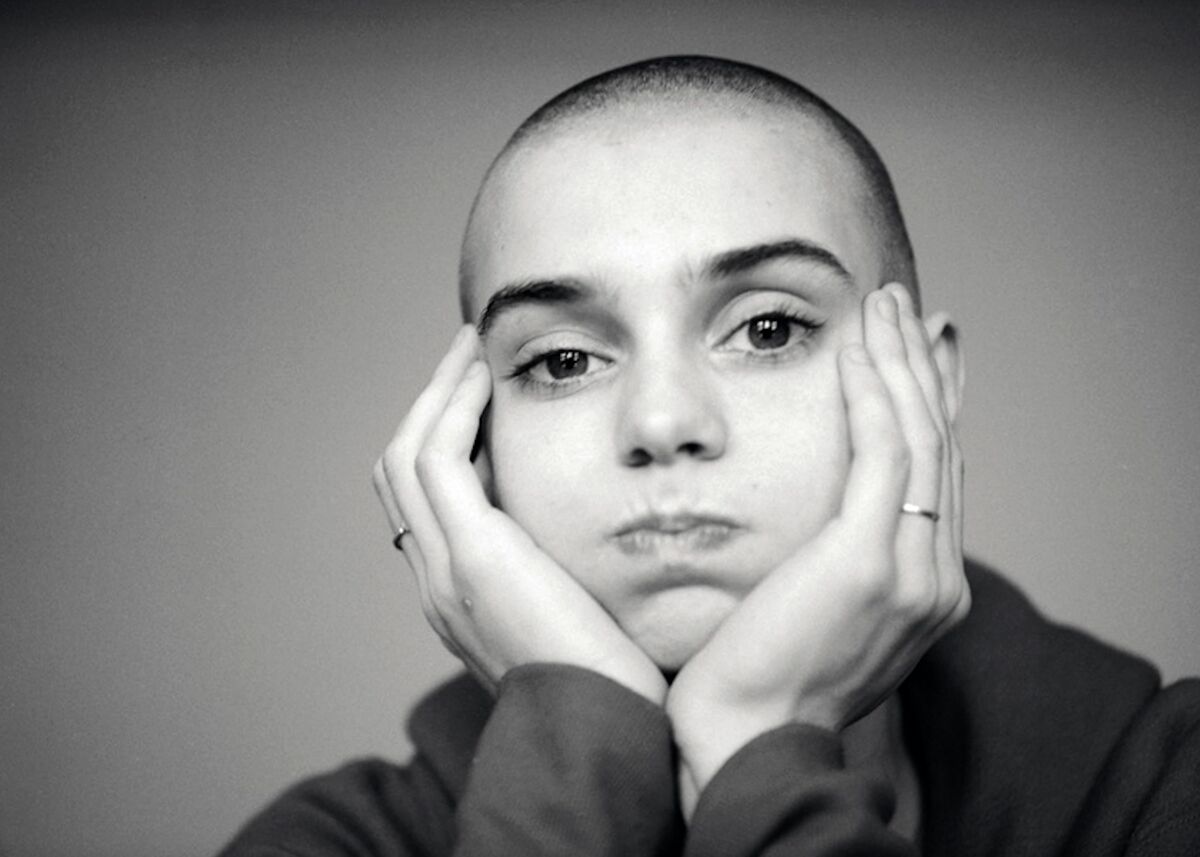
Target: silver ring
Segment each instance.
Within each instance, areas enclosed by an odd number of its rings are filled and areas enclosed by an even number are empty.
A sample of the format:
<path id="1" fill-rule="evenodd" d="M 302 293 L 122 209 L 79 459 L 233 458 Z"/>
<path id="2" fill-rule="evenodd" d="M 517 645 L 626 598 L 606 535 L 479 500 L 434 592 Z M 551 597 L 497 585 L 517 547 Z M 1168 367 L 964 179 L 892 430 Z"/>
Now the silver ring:
<path id="1" fill-rule="evenodd" d="M 403 550 L 402 544 L 402 540 L 404 536 L 411 533 L 411 530 L 402 524 L 400 524 L 399 529 L 392 542 L 393 546 L 398 550 Z"/>
<path id="2" fill-rule="evenodd" d="M 936 522 L 941 518 L 938 512 L 924 508 L 914 504 L 905 502 L 901 507 L 901 513 L 906 514 L 917 515 L 925 517 L 934 522 Z"/>

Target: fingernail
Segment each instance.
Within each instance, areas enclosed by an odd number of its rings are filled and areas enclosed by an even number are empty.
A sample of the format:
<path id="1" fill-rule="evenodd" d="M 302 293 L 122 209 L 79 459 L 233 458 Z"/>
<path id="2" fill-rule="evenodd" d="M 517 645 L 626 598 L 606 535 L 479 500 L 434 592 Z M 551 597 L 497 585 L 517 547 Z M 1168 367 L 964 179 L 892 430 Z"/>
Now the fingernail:
<path id="1" fill-rule="evenodd" d="M 885 292 L 881 292 L 877 302 L 877 309 L 882 317 L 891 322 L 896 322 L 898 319 L 898 308 L 895 298 L 889 293 Z"/>
<path id="2" fill-rule="evenodd" d="M 860 344 L 852 344 L 844 349 L 843 353 L 846 359 L 857 364 L 866 365 L 869 363 L 869 357 L 864 347 Z"/>

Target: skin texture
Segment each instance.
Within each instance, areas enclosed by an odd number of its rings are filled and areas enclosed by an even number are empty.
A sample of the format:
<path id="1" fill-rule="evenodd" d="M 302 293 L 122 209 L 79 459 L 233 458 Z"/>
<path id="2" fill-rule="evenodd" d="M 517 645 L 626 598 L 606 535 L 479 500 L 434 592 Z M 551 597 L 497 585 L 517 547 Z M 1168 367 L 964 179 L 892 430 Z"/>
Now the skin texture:
<path id="1" fill-rule="evenodd" d="M 965 615 L 969 605 L 961 559 L 961 462 L 953 429 L 962 383 L 955 336 L 944 315 L 918 320 L 903 286 L 881 287 L 882 256 L 852 164 L 823 132 L 793 115 L 745 111 L 661 111 L 608 114 L 524 146 L 492 172 L 466 238 L 475 308 L 514 283 L 553 280 L 584 292 L 576 300 L 517 304 L 491 319 L 484 342 L 466 327 L 376 467 L 376 485 L 393 525 L 412 528 L 402 543 L 417 578 L 426 614 L 441 637 L 487 685 L 521 662 L 558 661 L 593 669 L 665 706 L 680 746 L 680 786 L 686 811 L 725 760 L 754 736 L 793 720 L 841 730 L 883 702 L 934 640 Z M 730 273 L 710 270 L 721 253 L 785 241 L 823 248 L 844 268 L 790 255 Z M 646 514 L 717 516 L 725 523 L 679 535 L 663 521 L 632 538 L 615 535 Z M 486 457 L 479 463 L 496 504 L 490 503 L 469 458 L 488 402 Z M 939 522 L 898 512 L 905 500 L 939 512 Z"/>
<path id="2" fill-rule="evenodd" d="M 838 348 L 861 338 L 861 287 L 850 288 L 813 264 L 782 262 L 719 283 L 694 276 L 704 258 L 718 252 L 797 235 L 833 251 L 859 284 L 879 284 L 881 263 L 869 224 L 859 215 L 851 170 L 829 145 L 794 145 L 820 136 L 782 116 L 773 124 L 681 115 L 647 131 L 636 115 L 598 129 L 548 141 L 513 158 L 484 196 L 472 235 L 477 307 L 498 284 L 534 277 L 567 276 L 588 280 L 612 295 L 592 308 L 540 308 L 501 319 L 488 335 L 486 352 L 494 380 L 490 440 L 495 492 L 500 505 L 604 605 L 658 665 L 679 669 L 758 581 L 823 527 L 837 509 L 848 466 L 848 441 L 836 364 Z M 677 550 L 629 558 L 609 536 L 625 520 L 659 510 L 709 512 L 734 519 L 745 530 L 724 549 L 690 557 Z M 567 389 L 530 392 L 506 376 L 527 356 L 547 347 L 576 347 L 614 361 Z M 811 342 L 770 363 L 750 351 L 745 330 L 720 343 L 754 314 L 781 307 L 824 323 Z M 625 464 L 639 449 L 654 459 L 651 467 Z M 724 299 L 729 288 L 747 290 L 733 303 Z"/>

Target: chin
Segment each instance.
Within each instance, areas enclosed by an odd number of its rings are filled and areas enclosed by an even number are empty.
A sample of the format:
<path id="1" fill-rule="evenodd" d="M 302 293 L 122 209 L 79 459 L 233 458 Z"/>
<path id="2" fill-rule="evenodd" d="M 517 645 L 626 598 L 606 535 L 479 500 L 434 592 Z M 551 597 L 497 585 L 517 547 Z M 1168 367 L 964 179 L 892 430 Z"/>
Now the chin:
<path id="1" fill-rule="evenodd" d="M 706 586 L 688 586 L 668 589 L 643 597 L 633 609 L 621 612 L 620 622 L 624 630 L 668 677 L 673 676 L 700 650 L 724 620 L 738 605 L 740 598 L 729 591 Z"/>

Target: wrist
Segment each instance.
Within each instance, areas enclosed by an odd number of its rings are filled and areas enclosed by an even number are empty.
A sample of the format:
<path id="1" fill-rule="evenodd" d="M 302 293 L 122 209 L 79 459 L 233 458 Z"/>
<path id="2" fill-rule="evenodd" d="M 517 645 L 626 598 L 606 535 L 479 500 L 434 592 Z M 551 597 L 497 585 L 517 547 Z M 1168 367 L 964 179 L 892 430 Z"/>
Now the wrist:
<path id="1" fill-rule="evenodd" d="M 694 691 L 685 694 L 676 692 L 684 688 L 673 686 L 668 696 L 665 708 L 672 725 L 674 740 L 679 752 L 681 774 L 698 795 L 731 757 L 760 736 L 785 726 L 801 725 L 836 734 L 841 732 L 843 721 L 832 704 L 826 704 L 819 700 L 809 700 L 801 705 L 778 699 L 733 702 L 728 700 L 704 696 Z"/>
<path id="2" fill-rule="evenodd" d="M 666 708 L 679 754 L 681 778 L 685 778 L 691 791 L 697 797 L 726 762 L 742 748 L 762 734 L 792 722 L 787 711 L 771 706 L 754 708 L 717 702 L 702 704 L 696 699 L 681 700 L 672 694 L 668 696 Z"/>
<path id="3" fill-rule="evenodd" d="M 666 680 L 656 664 L 628 637 L 614 635 L 591 644 L 579 657 L 580 665 L 638 694 L 659 708 L 663 708 L 667 696 L 668 688 Z"/>

